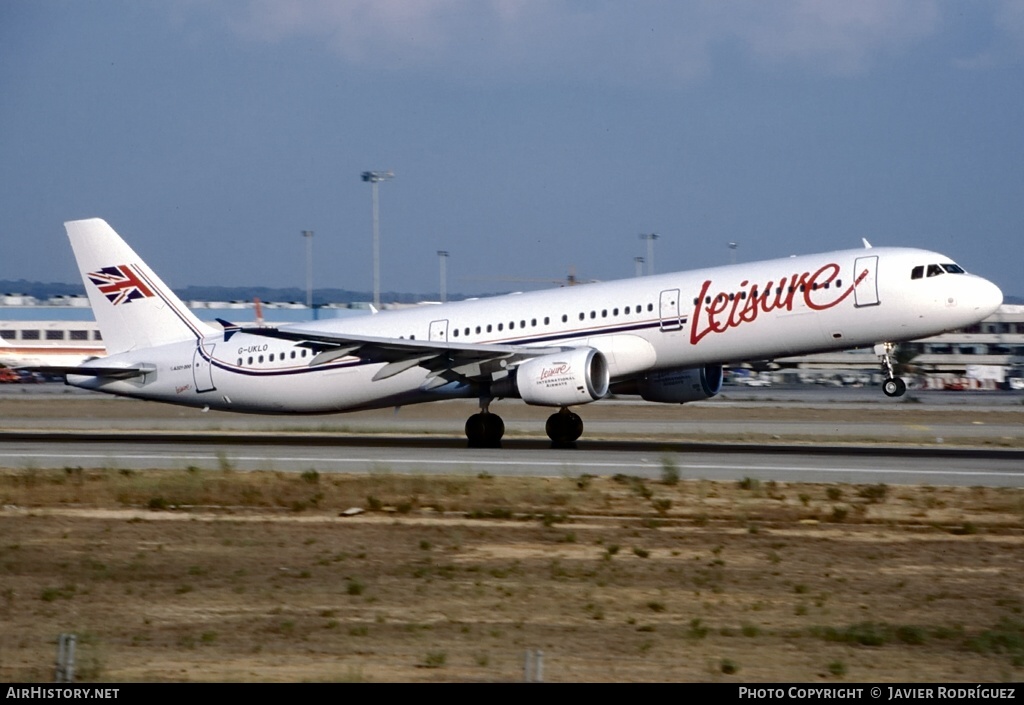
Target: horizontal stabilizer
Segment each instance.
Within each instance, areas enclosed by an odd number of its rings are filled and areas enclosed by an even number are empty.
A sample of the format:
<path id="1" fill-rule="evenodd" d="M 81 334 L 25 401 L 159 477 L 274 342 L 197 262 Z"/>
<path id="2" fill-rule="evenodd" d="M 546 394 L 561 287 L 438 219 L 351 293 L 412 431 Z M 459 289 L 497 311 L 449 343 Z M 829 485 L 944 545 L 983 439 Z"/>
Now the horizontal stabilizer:
<path id="1" fill-rule="evenodd" d="M 75 366 L 33 366 L 31 367 L 20 367 L 19 369 L 46 375 L 61 376 L 75 375 L 115 380 L 122 380 L 142 376 L 149 372 L 155 371 L 155 368 L 147 367 L 133 367 L 129 368 L 121 367 Z"/>

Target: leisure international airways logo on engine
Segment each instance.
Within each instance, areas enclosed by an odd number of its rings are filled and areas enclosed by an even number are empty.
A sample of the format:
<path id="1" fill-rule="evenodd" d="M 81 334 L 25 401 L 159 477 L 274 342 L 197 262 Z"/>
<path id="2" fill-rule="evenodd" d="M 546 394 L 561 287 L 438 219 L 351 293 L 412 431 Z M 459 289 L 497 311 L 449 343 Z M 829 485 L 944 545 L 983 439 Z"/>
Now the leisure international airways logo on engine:
<path id="1" fill-rule="evenodd" d="M 114 305 L 130 302 L 137 299 L 148 298 L 154 295 L 151 290 L 127 264 L 118 266 L 106 267 L 98 271 L 89 273 L 89 278 L 108 299 Z"/>

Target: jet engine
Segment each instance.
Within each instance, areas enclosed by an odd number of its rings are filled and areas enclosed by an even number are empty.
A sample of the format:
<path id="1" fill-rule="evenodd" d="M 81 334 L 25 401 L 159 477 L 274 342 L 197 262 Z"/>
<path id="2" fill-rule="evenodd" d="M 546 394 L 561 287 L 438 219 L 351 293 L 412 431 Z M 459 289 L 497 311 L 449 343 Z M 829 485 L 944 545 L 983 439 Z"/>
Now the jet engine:
<path id="1" fill-rule="evenodd" d="M 518 396 L 529 404 L 547 406 L 567 406 L 592 402 L 605 396 L 608 392 L 610 376 L 607 360 L 601 352 L 593 348 L 584 347 L 525 360 L 514 372 L 514 382 L 505 381 L 505 391 L 496 385 L 492 386 L 492 393 L 496 396 Z M 514 385 L 514 389 L 506 388 Z"/>
<path id="2" fill-rule="evenodd" d="M 647 373 L 636 381 L 636 392 L 646 401 L 669 403 L 682 403 L 701 400 L 715 396 L 720 392 L 723 381 L 722 367 L 718 365 L 709 365 L 698 368 L 681 368 L 662 370 Z"/>

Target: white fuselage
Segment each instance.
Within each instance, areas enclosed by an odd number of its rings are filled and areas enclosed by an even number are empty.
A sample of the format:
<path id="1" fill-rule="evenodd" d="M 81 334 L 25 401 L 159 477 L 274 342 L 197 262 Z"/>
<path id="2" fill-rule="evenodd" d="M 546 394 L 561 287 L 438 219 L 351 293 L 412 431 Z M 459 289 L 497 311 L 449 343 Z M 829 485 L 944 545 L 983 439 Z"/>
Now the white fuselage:
<path id="1" fill-rule="evenodd" d="M 698 367 L 911 340 L 965 327 L 990 315 L 1003 300 L 999 288 L 978 276 L 941 269 L 952 261 L 940 254 L 916 249 L 872 248 L 803 256 L 436 305 L 292 326 L 303 331 L 462 343 L 596 348 L 607 358 L 612 381 L 633 379 L 657 370 Z M 220 334 L 112 355 L 96 363 L 106 366 L 141 366 L 150 371 L 134 379 L 118 380 L 69 375 L 68 383 L 89 389 L 180 404 L 255 413 L 327 413 L 480 395 L 475 385 L 453 382 L 440 386 L 430 385 L 427 371 L 416 366 L 384 379 L 371 379 L 383 365 L 348 357 L 310 366 L 314 353 L 300 343 L 241 332 L 231 335 Z M 932 277 L 924 274 L 938 264 Z"/>

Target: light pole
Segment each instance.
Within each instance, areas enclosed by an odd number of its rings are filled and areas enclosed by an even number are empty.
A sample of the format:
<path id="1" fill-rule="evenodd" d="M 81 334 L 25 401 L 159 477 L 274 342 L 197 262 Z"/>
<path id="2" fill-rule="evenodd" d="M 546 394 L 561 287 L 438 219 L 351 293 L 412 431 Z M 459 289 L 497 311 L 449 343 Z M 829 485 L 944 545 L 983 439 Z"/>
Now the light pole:
<path id="1" fill-rule="evenodd" d="M 440 280 L 440 295 L 441 303 L 447 303 L 446 262 L 450 252 L 443 250 L 438 250 L 437 254 L 439 258 Z"/>
<path id="2" fill-rule="evenodd" d="M 372 187 L 373 225 L 373 277 L 374 307 L 379 310 L 380 306 L 380 283 L 379 260 L 379 219 L 378 196 L 378 185 L 381 181 L 392 179 L 395 175 L 390 171 L 385 172 L 375 171 L 364 171 L 361 175 L 362 181 L 370 183 Z"/>
<path id="3" fill-rule="evenodd" d="M 647 241 L 647 271 L 648 275 L 654 274 L 654 253 L 653 249 L 654 245 L 654 241 L 660 237 L 657 233 L 640 233 L 639 238 Z"/>
<path id="4" fill-rule="evenodd" d="M 635 269 L 635 276 L 639 277 L 643 276 L 644 257 L 638 256 L 634 257 Z"/>
<path id="5" fill-rule="evenodd" d="M 308 308 L 312 309 L 313 286 L 312 281 L 312 269 L 313 265 L 312 252 L 312 241 L 314 232 L 310 230 L 304 230 L 300 232 L 306 241 L 306 283 L 307 295 L 306 302 Z"/>

